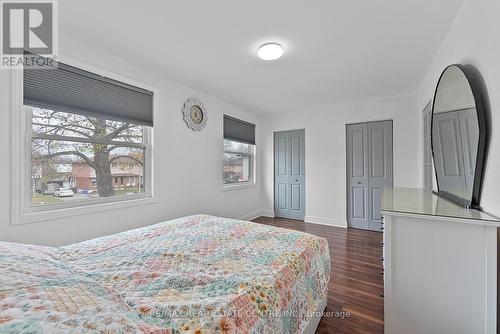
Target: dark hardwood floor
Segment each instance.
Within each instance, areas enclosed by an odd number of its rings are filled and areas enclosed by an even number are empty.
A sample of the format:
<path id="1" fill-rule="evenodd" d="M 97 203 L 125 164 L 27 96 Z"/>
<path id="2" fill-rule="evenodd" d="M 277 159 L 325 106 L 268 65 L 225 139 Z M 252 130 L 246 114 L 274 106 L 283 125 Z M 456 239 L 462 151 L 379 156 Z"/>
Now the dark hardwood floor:
<path id="1" fill-rule="evenodd" d="M 311 233 L 327 239 L 329 243 L 331 262 L 331 276 L 328 289 L 328 302 L 326 311 L 333 312 L 344 312 L 350 316 L 342 318 L 338 317 L 323 317 L 318 327 L 317 334 L 328 334 L 333 333 L 352 334 L 361 333 L 372 334 L 383 333 L 384 325 L 383 300 L 380 296 L 383 292 L 383 281 L 381 276 L 382 266 L 381 262 L 382 250 L 380 243 L 382 239 L 382 234 L 375 232 L 353 229 L 347 229 L 307 223 L 301 221 L 278 218 L 271 218 L 261 217 L 252 221 L 259 223 Z"/>

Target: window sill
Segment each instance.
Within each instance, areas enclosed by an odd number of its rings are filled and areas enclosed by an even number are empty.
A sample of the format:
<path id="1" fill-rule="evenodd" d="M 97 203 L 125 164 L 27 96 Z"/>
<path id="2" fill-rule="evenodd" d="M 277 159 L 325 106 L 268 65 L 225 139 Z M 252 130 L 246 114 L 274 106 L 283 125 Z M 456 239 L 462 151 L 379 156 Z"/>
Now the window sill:
<path id="1" fill-rule="evenodd" d="M 58 220 L 70 217 L 84 216 L 102 212 L 110 211 L 157 204 L 157 201 L 152 197 L 148 196 L 146 197 L 142 197 L 126 199 L 103 203 L 94 203 L 86 205 L 71 207 L 56 208 L 44 207 L 30 207 L 15 215 L 12 220 L 12 225 L 21 225 Z"/>
<path id="2" fill-rule="evenodd" d="M 223 185 L 222 187 L 222 192 L 235 190 L 241 189 L 250 188 L 256 187 L 258 185 L 254 182 L 250 182 L 252 183 L 233 184 Z"/>

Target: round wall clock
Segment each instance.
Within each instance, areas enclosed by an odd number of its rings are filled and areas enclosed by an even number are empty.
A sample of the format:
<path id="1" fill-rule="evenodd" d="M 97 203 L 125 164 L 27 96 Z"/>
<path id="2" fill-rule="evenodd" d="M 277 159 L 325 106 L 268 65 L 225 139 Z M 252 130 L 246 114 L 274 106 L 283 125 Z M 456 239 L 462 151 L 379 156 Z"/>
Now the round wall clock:
<path id="1" fill-rule="evenodd" d="M 183 113 L 183 118 L 187 126 L 194 131 L 200 131 L 206 126 L 207 120 L 207 112 L 205 108 L 203 103 L 198 100 L 194 98 L 190 98 L 185 101 L 182 111 Z"/>

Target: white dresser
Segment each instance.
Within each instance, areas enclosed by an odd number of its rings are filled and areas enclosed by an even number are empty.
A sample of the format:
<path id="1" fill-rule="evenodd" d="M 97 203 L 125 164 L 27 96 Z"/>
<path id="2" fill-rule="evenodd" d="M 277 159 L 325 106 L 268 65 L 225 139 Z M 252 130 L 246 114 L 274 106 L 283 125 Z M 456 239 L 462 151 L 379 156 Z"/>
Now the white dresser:
<path id="1" fill-rule="evenodd" d="M 429 191 L 419 189 L 395 188 L 384 192 L 382 203 L 384 242 L 384 290 L 385 334 L 411 334 L 415 333 L 428 334 L 468 334 L 497 333 L 497 229 L 500 225 L 500 220 L 476 210 L 468 210 L 435 195 Z"/>

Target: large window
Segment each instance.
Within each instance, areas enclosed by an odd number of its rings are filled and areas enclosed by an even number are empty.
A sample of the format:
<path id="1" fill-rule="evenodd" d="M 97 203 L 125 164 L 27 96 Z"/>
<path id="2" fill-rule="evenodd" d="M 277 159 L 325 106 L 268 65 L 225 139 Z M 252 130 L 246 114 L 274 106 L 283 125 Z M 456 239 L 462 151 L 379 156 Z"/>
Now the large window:
<path id="1" fill-rule="evenodd" d="M 60 203 L 95 198 L 127 196 L 145 192 L 144 176 L 145 172 L 145 158 L 147 146 L 145 135 L 147 127 L 125 122 L 33 107 L 25 105 L 25 110 L 31 122 L 31 190 L 31 204 L 36 205 Z"/>
<path id="2" fill-rule="evenodd" d="M 27 179 L 20 181 L 22 196 L 26 201 L 20 209 L 29 213 L 50 210 L 54 208 L 80 207 L 90 204 L 100 204 L 147 197 L 151 197 L 151 129 L 153 125 L 153 93 L 145 89 L 61 63 L 57 63 L 50 69 L 25 68 L 23 72 L 23 114 L 26 132 L 24 149 L 28 160 L 21 175 Z"/>
<path id="3" fill-rule="evenodd" d="M 224 115 L 223 168 L 223 184 L 229 186 L 243 184 L 251 184 L 255 182 L 255 125 L 241 120 Z"/>

